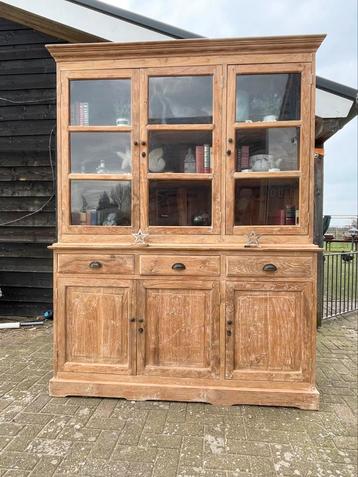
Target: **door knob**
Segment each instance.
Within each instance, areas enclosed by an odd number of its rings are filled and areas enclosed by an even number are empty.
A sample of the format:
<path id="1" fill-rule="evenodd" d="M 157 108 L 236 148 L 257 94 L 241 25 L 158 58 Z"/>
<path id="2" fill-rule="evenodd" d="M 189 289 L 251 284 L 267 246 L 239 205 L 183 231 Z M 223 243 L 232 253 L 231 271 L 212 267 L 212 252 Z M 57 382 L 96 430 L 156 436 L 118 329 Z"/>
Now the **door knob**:
<path id="1" fill-rule="evenodd" d="M 141 155 L 144 159 L 146 156 L 146 152 L 143 151 L 141 154 Z"/>
<path id="2" fill-rule="evenodd" d="M 228 325 L 232 325 L 233 323 L 233 321 L 232 320 L 228 320 L 227 323 Z"/>
<path id="3" fill-rule="evenodd" d="M 146 145 L 146 142 L 145 141 L 141 141 L 141 145 L 144 146 Z"/>
<path id="4" fill-rule="evenodd" d="M 229 157 L 231 154 L 231 150 L 227 150 L 226 152 Z"/>
<path id="5" fill-rule="evenodd" d="M 144 330 L 142 327 L 138 329 L 138 331 L 141 335 L 144 331 Z"/>
<path id="6" fill-rule="evenodd" d="M 134 141 L 133 145 L 134 143 L 134 146 L 138 146 L 139 144 L 139 142 L 138 141 Z"/>
<path id="7" fill-rule="evenodd" d="M 231 336 L 232 334 L 231 330 L 227 330 L 227 332 L 226 330 L 227 336 Z"/>

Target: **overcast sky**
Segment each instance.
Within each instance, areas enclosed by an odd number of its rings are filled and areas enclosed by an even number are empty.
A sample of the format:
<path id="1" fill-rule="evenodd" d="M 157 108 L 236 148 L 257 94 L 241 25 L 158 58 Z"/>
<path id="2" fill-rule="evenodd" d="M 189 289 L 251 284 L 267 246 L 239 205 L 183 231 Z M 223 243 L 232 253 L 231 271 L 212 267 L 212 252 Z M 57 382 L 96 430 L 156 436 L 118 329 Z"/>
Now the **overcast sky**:
<path id="1" fill-rule="evenodd" d="M 311 33 L 326 33 L 327 37 L 317 53 L 317 75 L 353 87 L 357 89 L 357 0 L 105 0 L 106 2 L 210 38 L 231 37 L 304 34 Z M 357 158 L 357 119 L 355 119 L 325 143 L 325 174 L 324 213 L 332 215 L 354 215 L 358 213 Z"/>

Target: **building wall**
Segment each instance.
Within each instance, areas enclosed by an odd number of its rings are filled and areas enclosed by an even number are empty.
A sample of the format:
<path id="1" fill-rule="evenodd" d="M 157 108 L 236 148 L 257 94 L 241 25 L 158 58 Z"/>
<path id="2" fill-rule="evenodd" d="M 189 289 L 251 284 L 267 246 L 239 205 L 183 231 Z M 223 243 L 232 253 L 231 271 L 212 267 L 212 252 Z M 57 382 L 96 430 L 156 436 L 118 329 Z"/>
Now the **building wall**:
<path id="1" fill-rule="evenodd" d="M 51 255 L 46 246 L 56 240 L 55 198 L 53 197 L 42 211 L 5 226 L 1 226 L 6 222 L 12 221 L 36 210 L 49 200 L 54 189 L 49 157 L 49 138 L 56 121 L 56 85 L 55 64 L 44 45 L 48 43 L 64 42 L 10 21 L 0 18 L 0 97 L 13 101 L 14 103 L 0 99 L 0 284 L 1 293 L 0 302 L 0 315 L 15 316 L 34 316 L 52 307 L 52 264 Z M 55 150 L 56 145 L 55 130 L 53 130 L 51 147 L 54 166 L 56 161 Z"/>

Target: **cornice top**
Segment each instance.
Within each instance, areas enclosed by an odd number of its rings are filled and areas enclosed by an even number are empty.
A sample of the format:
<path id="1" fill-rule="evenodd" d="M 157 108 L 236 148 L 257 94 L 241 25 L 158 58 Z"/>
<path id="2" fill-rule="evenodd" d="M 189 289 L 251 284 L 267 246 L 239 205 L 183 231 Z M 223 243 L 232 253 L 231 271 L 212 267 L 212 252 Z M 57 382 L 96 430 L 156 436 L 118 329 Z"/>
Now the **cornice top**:
<path id="1" fill-rule="evenodd" d="M 98 43 L 58 44 L 45 45 L 57 62 L 80 61 L 99 59 L 113 59 L 151 57 L 184 56 L 207 56 L 222 55 L 286 53 L 314 53 L 320 46 L 326 35 L 322 34 L 315 35 L 285 36 L 213 39 L 191 39 L 160 41 L 121 43 L 104 42 Z"/>

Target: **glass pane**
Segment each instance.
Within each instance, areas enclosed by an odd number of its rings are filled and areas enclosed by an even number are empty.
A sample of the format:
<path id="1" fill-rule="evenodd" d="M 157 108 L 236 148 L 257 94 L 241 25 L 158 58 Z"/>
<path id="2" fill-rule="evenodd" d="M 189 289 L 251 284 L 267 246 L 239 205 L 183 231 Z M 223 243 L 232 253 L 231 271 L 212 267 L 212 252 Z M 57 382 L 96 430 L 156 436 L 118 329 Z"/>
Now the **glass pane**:
<path id="1" fill-rule="evenodd" d="M 243 122 L 268 121 L 285 120 L 296 120 L 300 118 L 300 83 L 301 79 L 299 73 L 291 73 L 289 74 L 267 74 L 237 75 L 236 88 L 236 122 Z"/>
<path id="2" fill-rule="evenodd" d="M 235 186 L 235 225 L 294 225 L 298 224 L 299 212 L 299 179 L 266 179 L 252 180 L 246 179 L 244 180 L 237 180 Z"/>
<path id="3" fill-rule="evenodd" d="M 256 128 L 254 129 L 240 129 L 236 131 L 237 156 L 236 167 L 236 171 L 252 172 L 278 171 L 297 170 L 299 167 L 299 128 Z"/>
<path id="4" fill-rule="evenodd" d="M 149 148 L 150 150 L 148 164 L 148 168 L 149 172 L 167 172 L 190 173 L 210 173 L 212 169 L 212 143 L 211 132 L 203 132 L 187 131 L 183 132 L 173 131 L 157 131 L 150 133 L 149 140 Z"/>
<path id="5" fill-rule="evenodd" d="M 71 224 L 76 225 L 109 226 L 131 226 L 131 181 L 125 181 L 81 180 L 73 180 L 71 183 Z"/>
<path id="6" fill-rule="evenodd" d="M 149 124 L 173 124 L 212 123 L 212 76 L 179 76 L 177 77 L 153 77 L 149 78 L 149 105 L 148 120 Z"/>
<path id="7" fill-rule="evenodd" d="M 71 125 L 105 125 L 109 126 L 114 125 L 121 126 L 130 124 L 131 120 L 131 81 L 128 79 L 106 79 L 104 80 L 74 80 L 70 81 L 70 119 Z"/>
<path id="8" fill-rule="evenodd" d="M 150 181 L 149 192 L 149 224 L 156 226 L 211 226 L 211 181 L 158 181 L 154 180 Z"/>
<path id="9" fill-rule="evenodd" d="M 131 150 L 130 133 L 123 132 L 121 133 L 113 132 L 72 132 L 70 136 L 71 172 L 78 173 L 95 173 L 99 174 L 114 173 L 131 173 Z"/>

